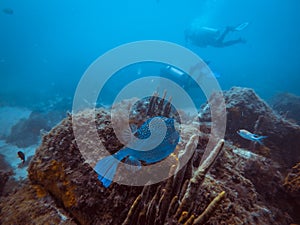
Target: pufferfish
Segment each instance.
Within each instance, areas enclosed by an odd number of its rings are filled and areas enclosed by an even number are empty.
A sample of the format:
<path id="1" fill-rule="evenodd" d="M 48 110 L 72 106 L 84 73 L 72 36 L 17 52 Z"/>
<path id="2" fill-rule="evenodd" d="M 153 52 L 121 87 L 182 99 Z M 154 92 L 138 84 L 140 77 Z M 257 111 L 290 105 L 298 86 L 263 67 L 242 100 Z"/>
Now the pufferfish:
<path id="1" fill-rule="evenodd" d="M 124 148 L 112 155 L 105 157 L 98 161 L 98 162 L 94 168 L 98 175 L 98 179 L 102 182 L 103 186 L 109 187 L 116 173 L 117 167 L 121 160 L 125 159 L 125 163 L 136 167 L 133 168 L 141 169 L 142 161 L 145 165 L 158 162 L 169 156 L 175 149 L 180 137 L 179 132 L 175 128 L 174 119 L 158 116 L 149 119 L 140 126 L 134 134 L 140 141 L 135 149 L 127 147 Z M 162 120 L 166 126 L 166 132 L 162 133 Z M 163 139 L 160 143 L 156 143 L 162 139 L 161 135 L 165 135 Z M 149 150 L 144 150 L 149 148 L 150 145 L 155 147 Z M 152 135 L 149 128 L 151 125 Z M 150 138 L 153 134 L 154 138 Z M 156 121 L 161 120 L 158 122 Z"/>

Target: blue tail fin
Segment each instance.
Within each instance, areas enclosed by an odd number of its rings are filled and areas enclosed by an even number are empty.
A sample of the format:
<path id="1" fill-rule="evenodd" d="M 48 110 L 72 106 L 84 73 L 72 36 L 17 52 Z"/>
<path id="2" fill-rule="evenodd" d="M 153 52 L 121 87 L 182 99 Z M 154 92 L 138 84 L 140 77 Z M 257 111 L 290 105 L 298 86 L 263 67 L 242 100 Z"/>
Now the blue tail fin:
<path id="1" fill-rule="evenodd" d="M 261 145 L 265 145 L 263 143 L 263 139 L 267 138 L 267 136 L 261 136 L 257 138 L 256 141 L 257 142 Z"/>
<path id="2" fill-rule="evenodd" d="M 120 161 L 121 160 L 126 157 L 122 155 L 122 150 L 117 153 L 116 154 L 105 157 L 103 159 L 99 160 L 94 169 L 97 173 L 98 174 L 98 178 L 106 188 L 109 187 L 112 182 L 113 179 L 117 169 L 117 167 Z"/>

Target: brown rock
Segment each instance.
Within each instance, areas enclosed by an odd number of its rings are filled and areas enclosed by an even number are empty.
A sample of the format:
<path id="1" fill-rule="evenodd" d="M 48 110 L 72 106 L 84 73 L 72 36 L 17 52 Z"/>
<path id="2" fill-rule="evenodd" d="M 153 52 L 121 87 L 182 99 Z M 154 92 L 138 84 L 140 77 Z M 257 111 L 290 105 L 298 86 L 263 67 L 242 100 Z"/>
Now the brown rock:
<path id="1" fill-rule="evenodd" d="M 300 161 L 299 163 L 292 167 L 291 171 L 288 174 L 285 179 L 284 185 L 287 191 L 291 196 L 296 197 L 300 199 Z"/>
<path id="2" fill-rule="evenodd" d="M 98 180 L 96 174 L 89 164 L 85 163 L 79 150 L 76 144 L 72 130 L 72 119 L 69 117 L 62 121 L 60 125 L 51 130 L 50 133 L 44 136 L 42 145 L 37 149 L 35 157 L 32 160 L 28 170 L 31 183 L 40 185 L 54 197 L 58 203 L 62 205 L 73 217 L 77 221 L 81 224 L 118 224 L 125 217 L 130 205 L 138 194 L 141 188 L 129 188 L 115 184 L 108 189 L 104 188 Z M 109 121 L 107 121 L 105 115 L 107 112 L 99 110 L 96 117 L 100 118 L 97 125 L 100 136 L 106 146 L 113 151 L 121 145 L 113 136 Z M 92 129 L 90 125 L 90 116 L 86 117 L 82 116 L 81 125 L 85 131 Z M 92 143 L 87 143 L 86 149 L 92 149 L 96 147 Z"/>
<path id="3" fill-rule="evenodd" d="M 158 184 L 142 187 L 125 186 L 114 183 L 107 189 L 102 186 L 91 166 L 98 160 L 97 155 L 105 150 L 89 141 L 86 135 L 96 126 L 99 137 L 106 149 L 112 153 L 122 148 L 122 144 L 117 140 L 111 125 L 109 111 L 100 109 L 95 111 L 85 111 L 72 116 L 79 120 L 80 138 L 85 141 L 84 150 L 79 151 L 73 132 L 72 121 L 71 117 L 66 118 L 46 135 L 32 160 L 28 170 L 30 179 L 33 185 L 38 185 L 37 195 L 41 197 L 44 195 L 43 189 L 54 198 L 57 204 L 62 206 L 78 224 L 120 224 L 129 221 L 134 225 L 139 221 L 144 224 L 176 224 L 177 221 L 174 214 L 183 197 L 188 189 L 185 182 L 190 180 L 198 166 L 208 137 L 199 132 L 200 144 L 193 157 L 181 171 L 167 180 Z M 263 102 L 249 89 L 238 89 L 225 94 L 229 109 L 237 108 L 233 111 L 229 111 L 228 138 L 242 144 L 247 142 L 236 136 L 235 130 L 240 128 L 249 129 L 254 126 L 260 115 L 264 116 L 256 127 L 258 134 L 265 134 L 269 136 L 266 146 L 270 146 L 271 158 L 267 158 L 250 152 L 250 157 L 245 157 L 235 153 L 236 147 L 226 142 L 223 151 L 199 187 L 196 197 L 189 202 L 185 219 L 199 216 L 219 193 L 226 192 L 225 196 L 207 219 L 207 224 L 268 224 L 279 225 L 291 223 L 289 202 L 281 192 L 281 172 L 277 167 L 278 163 L 268 163 L 274 159 L 281 162 L 280 157 L 285 151 L 293 152 L 289 147 L 280 142 L 278 132 L 274 128 L 287 132 L 297 131 L 298 127 L 276 116 L 270 108 Z M 178 146 L 177 153 L 184 149 L 192 133 L 181 131 L 181 142 Z M 89 165 L 85 162 L 82 156 L 82 151 L 89 156 Z M 282 160 L 286 165 L 294 160 L 287 157 Z M 264 191 L 268 192 L 272 188 L 269 199 L 265 199 Z M 274 171 L 280 174 L 272 181 Z M 264 180 L 255 179 L 262 173 Z M 194 130 L 187 125 L 184 130 Z M 203 119 L 207 119 L 208 115 L 203 114 Z M 281 210 L 280 205 L 284 206 L 285 210 Z M 241 120 L 232 120 L 237 117 Z M 288 133 L 283 136 L 287 139 Z M 298 140 L 293 140 L 295 145 Z M 273 118 L 264 117 L 267 115 Z M 171 205 L 171 209 L 166 207 Z"/>
<path id="4" fill-rule="evenodd" d="M 40 225 L 49 224 L 72 225 L 76 225 L 77 223 L 71 219 L 66 211 L 62 208 L 57 206 L 51 196 L 44 190 L 40 186 L 27 184 L 22 187 L 22 188 L 6 197 L 3 197 L 0 202 L 0 224 L 5 225 L 10 225 L 14 224 L 23 225 L 31 224 Z"/>

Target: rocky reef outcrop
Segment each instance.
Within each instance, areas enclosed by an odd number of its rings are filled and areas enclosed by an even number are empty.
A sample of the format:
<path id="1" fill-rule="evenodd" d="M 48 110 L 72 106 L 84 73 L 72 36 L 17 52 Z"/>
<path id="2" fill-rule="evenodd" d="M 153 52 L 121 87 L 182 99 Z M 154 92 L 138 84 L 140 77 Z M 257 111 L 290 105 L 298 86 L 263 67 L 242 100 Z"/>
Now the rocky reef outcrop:
<path id="1" fill-rule="evenodd" d="M 300 124 L 300 97 L 292 94 L 290 93 L 279 93 L 272 98 L 271 103 L 271 107 L 280 115 L 284 117 L 289 120 L 296 122 L 299 126 Z"/>
<path id="2" fill-rule="evenodd" d="M 5 139 L 10 135 L 12 127 L 16 124 L 21 120 L 23 119 L 23 120 L 28 118 L 31 112 L 29 109 L 22 108 L 16 107 L 11 107 L 3 105 L 3 106 L 0 104 L 1 105 L 0 110 L 0 116 L 1 114 L 0 121 L 1 126 L 0 129 L 0 139 Z"/>
<path id="3" fill-rule="evenodd" d="M 62 208 L 58 206 L 58 205 L 50 195 L 47 196 L 46 192 L 38 186 L 31 185 L 28 182 L 23 184 L 18 190 L 14 192 L 9 196 L 1 198 L 0 205 L 0 224 L 25 224 L 47 224 L 74 225 L 78 225 L 74 220 L 70 218 L 68 213 Z"/>
<path id="4" fill-rule="evenodd" d="M 229 90 L 224 92 L 224 96 L 226 104 L 227 118 L 226 139 L 232 141 L 236 146 L 240 146 L 244 148 L 248 148 L 257 153 L 267 156 L 276 161 L 285 169 L 292 167 L 295 164 L 300 161 L 299 147 L 300 145 L 300 127 L 296 124 L 288 120 L 284 117 L 278 114 L 251 89 L 247 88 L 234 87 Z M 268 136 L 264 141 L 264 145 L 250 146 L 254 144 L 240 137 L 236 132 L 240 129 L 245 129 L 258 135 Z M 210 108 L 205 105 L 202 108 L 200 120 L 203 121 L 211 121 Z M 212 101 L 217 101 L 217 98 L 213 98 Z"/>
<path id="5" fill-rule="evenodd" d="M 49 126 L 47 118 L 44 114 L 37 112 L 32 112 L 29 117 L 28 119 L 23 119 L 21 120 L 16 124 L 12 127 L 10 134 L 6 139 L 7 142 L 15 145 L 19 147 L 27 147 L 35 144 L 38 143 L 39 138 L 42 130 L 50 130 L 51 127 Z"/>
<path id="6" fill-rule="evenodd" d="M 0 153 L 0 198 L 5 190 L 5 186 L 9 179 L 12 174 L 12 169 L 9 164 L 5 161 L 3 156 Z"/>
<path id="7" fill-rule="evenodd" d="M 295 206 L 293 207 L 299 212 L 300 206 L 300 162 L 299 162 L 290 169 L 288 174 L 286 175 L 284 183 L 284 187 L 286 191 L 290 197 L 290 204 Z M 297 213 L 295 213 L 294 216 L 297 221 L 300 221 L 300 217 L 299 213 Z"/>
<path id="8" fill-rule="evenodd" d="M 31 102 L 32 112 L 27 109 L 22 109 L 23 111 L 17 108 L 9 107 L 4 107 L 2 111 L 10 109 L 11 113 L 19 114 L 19 120 L 14 120 L 11 118 L 7 121 L 15 122 L 8 127 L 7 125 L 8 122 L 4 123 L 4 128 L 10 128 L 4 133 L 0 128 L 0 138 L 5 139 L 6 142 L 17 146 L 21 148 L 25 148 L 37 144 L 40 139 L 41 134 L 48 131 L 65 117 L 67 110 L 71 110 L 71 100 L 69 99 L 56 97 L 54 101 L 47 101 L 42 104 L 34 105 L 33 106 Z M 3 117 L 6 117 L 8 113 L 4 113 Z M 22 114 L 27 115 L 22 117 L 21 118 Z"/>
<path id="9" fill-rule="evenodd" d="M 291 171 L 288 174 L 285 179 L 285 181 L 284 185 L 290 195 L 296 197 L 300 198 L 300 161 L 299 163 L 292 167 Z"/>
<path id="10" fill-rule="evenodd" d="M 244 88 L 233 88 L 224 93 L 227 110 L 227 129 L 225 139 L 216 140 L 214 149 L 205 154 L 205 149 L 209 139 L 210 121 L 209 107 L 204 106 L 199 114 L 199 123 L 190 122 L 181 127 L 181 140 L 174 153 L 168 157 L 169 167 L 166 172 L 174 175 L 159 183 L 143 186 L 126 186 L 114 182 L 109 188 L 103 187 L 92 167 L 98 159 L 96 153 L 107 150 L 113 153 L 124 147 L 117 138 L 112 127 L 110 113 L 107 109 L 87 110 L 68 116 L 58 125 L 45 135 L 28 169 L 30 182 L 26 184 L 18 191 L 0 200 L 0 215 L 2 224 L 29 224 L 20 218 L 30 209 L 29 205 L 40 206 L 43 211 L 52 210 L 53 218 L 46 217 L 49 224 L 121 224 L 125 225 L 146 224 L 266 224 L 278 225 L 298 223 L 296 213 L 300 207 L 290 201 L 295 198 L 295 188 L 288 185 L 295 184 L 293 174 L 298 174 L 298 167 L 290 172 L 290 168 L 299 162 L 299 148 L 292 149 L 299 146 L 300 127 L 275 114 L 269 106 L 255 94 L 253 90 Z M 139 106 L 146 109 L 130 116 L 131 124 L 139 124 L 148 114 L 174 116 L 168 105 L 154 95 Z M 73 119 L 77 117 L 83 138 L 95 127 L 99 138 L 104 143 L 102 147 L 85 139 L 85 154 L 90 154 L 89 161 L 86 161 L 78 147 L 73 131 Z M 242 128 L 267 137 L 264 146 L 251 145 L 249 141 L 241 139 L 235 132 Z M 122 111 L 133 106 L 133 101 L 123 101 L 115 110 L 116 114 L 122 117 Z M 195 148 L 192 157 L 179 169 L 185 153 Z M 38 222 L 38 211 L 29 217 L 37 224 L 44 224 Z M 16 213 L 12 215 L 8 212 L 17 206 Z M 141 112 L 147 112 L 141 119 Z M 48 209 L 44 209 L 47 201 Z"/>
<path id="11" fill-rule="evenodd" d="M 6 183 L 8 181 L 9 177 L 9 173 L 1 171 L 0 172 L 0 196 L 1 196 Z"/>

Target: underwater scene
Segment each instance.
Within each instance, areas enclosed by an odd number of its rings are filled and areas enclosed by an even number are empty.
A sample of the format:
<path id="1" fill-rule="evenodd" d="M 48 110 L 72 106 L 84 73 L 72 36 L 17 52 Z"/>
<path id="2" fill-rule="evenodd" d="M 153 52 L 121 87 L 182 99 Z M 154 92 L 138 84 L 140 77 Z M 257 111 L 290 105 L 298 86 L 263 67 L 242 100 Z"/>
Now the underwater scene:
<path id="1" fill-rule="evenodd" d="M 300 0 L 202 0 L 86 1 L 36 1 L 0 0 L 0 225 L 190 225 L 194 224 L 213 225 L 300 225 Z"/>

